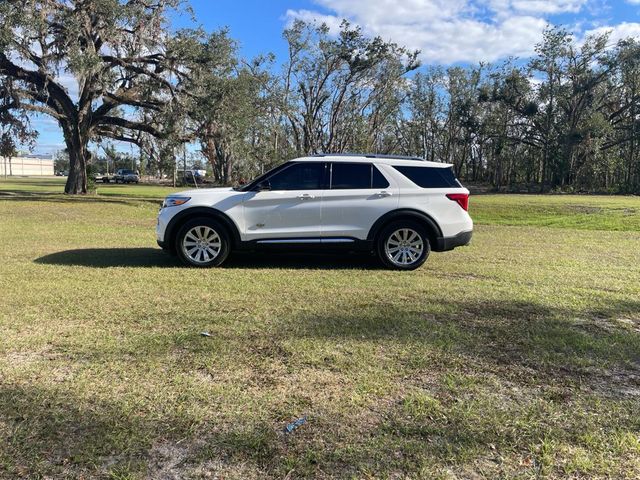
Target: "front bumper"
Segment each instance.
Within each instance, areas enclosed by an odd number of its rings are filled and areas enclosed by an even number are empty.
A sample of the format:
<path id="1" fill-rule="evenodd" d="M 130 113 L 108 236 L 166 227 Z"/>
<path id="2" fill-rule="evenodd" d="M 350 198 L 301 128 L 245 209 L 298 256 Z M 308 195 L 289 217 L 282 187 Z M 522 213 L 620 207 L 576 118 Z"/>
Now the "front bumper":
<path id="1" fill-rule="evenodd" d="M 171 218 L 166 209 L 161 209 L 158 214 L 155 232 L 156 234 L 156 238 L 159 245 L 161 243 L 166 244 L 166 239 L 165 237 L 167 226 Z"/>
<path id="2" fill-rule="evenodd" d="M 460 246 L 466 246 L 471 242 L 473 231 L 471 230 L 462 232 L 454 236 L 448 237 L 440 237 L 436 238 L 436 243 L 432 250 L 436 251 L 448 251 Z"/>

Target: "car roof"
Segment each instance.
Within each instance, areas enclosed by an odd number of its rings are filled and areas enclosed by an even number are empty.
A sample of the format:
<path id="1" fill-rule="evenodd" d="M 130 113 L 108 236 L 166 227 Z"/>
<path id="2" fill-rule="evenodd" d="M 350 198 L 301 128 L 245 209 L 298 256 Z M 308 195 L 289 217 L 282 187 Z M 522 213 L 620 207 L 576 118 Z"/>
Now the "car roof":
<path id="1" fill-rule="evenodd" d="M 324 160 L 334 162 L 342 162 L 357 163 L 361 162 L 372 163 L 379 163 L 392 165 L 445 168 L 451 167 L 453 164 L 446 163 L 427 161 L 419 157 L 413 157 L 397 155 L 367 154 L 317 154 L 309 156 L 294 159 L 291 161 L 317 161 L 321 158 Z"/>

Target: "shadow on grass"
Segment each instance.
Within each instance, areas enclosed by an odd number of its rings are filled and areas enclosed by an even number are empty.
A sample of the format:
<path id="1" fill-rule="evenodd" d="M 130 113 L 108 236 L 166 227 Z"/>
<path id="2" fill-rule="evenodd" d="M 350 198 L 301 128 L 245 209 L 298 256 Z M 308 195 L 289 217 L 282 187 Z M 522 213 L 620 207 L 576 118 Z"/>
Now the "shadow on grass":
<path id="1" fill-rule="evenodd" d="M 97 268 L 120 267 L 141 267 L 145 268 L 158 267 L 176 267 L 181 265 L 176 258 L 169 255 L 160 249 L 148 248 L 90 248 L 88 249 L 80 249 L 68 250 L 54 253 L 35 259 L 35 263 L 51 265 L 80 266 Z"/>
<path id="2" fill-rule="evenodd" d="M 351 270 L 355 269 L 378 270 L 383 268 L 375 256 L 361 253 L 298 253 L 264 252 L 240 253 L 233 253 L 223 267 L 229 269 L 306 269 L 329 270 Z"/>
<path id="3" fill-rule="evenodd" d="M 264 391 L 253 389 L 259 413 L 248 414 L 241 398 L 205 422 L 188 408 L 201 400 L 184 397 L 176 403 L 156 404 L 157 399 L 133 409 L 121 379 L 113 379 L 120 390 L 107 401 L 76 394 L 74 387 L 64 383 L 45 387 L 35 380 L 32 385 L 0 383 L 0 418 L 9 432 L 4 449 L 0 449 L 0 476 L 17 477 L 111 477 L 187 478 L 188 469 L 200 464 L 223 477 L 282 478 L 295 468 L 296 477 L 361 477 L 373 471 L 386 478 L 400 471 L 418 476 L 422 468 L 474 469 L 473 459 L 517 452 L 528 456 L 531 447 L 547 440 L 578 446 L 586 434 L 595 439 L 586 452 L 607 450 L 618 435 L 634 435 L 640 427 L 640 403 L 605 390 L 618 390 L 621 381 L 600 385 L 602 378 L 584 371 L 585 364 L 615 366 L 636 365 L 640 356 L 638 332 L 621 329 L 613 323 L 617 318 L 635 316 L 640 310 L 640 301 L 617 301 L 597 309 L 554 308 L 534 303 L 501 300 L 455 301 L 432 298 L 432 302 L 363 307 L 354 302 L 337 302 L 328 309 L 291 317 L 255 335 L 228 335 L 225 348 L 196 334 L 187 342 L 183 332 L 172 331 L 158 336 L 129 338 L 90 359 L 92 367 L 122 360 L 117 349 L 129 350 L 131 368 L 141 368 L 153 356 L 165 357 L 166 367 L 153 375 L 166 375 L 167 398 L 179 392 L 181 384 L 171 387 L 172 375 L 195 374 L 209 357 L 222 357 L 220 363 L 254 371 L 255 385 L 266 385 Z M 342 363 L 332 360 L 335 347 L 346 340 L 383 346 L 387 354 L 369 359 L 390 377 L 393 399 L 370 393 L 371 406 L 363 406 L 369 422 L 338 412 L 320 398 L 310 398 L 311 421 L 292 436 L 282 435 L 282 407 L 262 395 L 271 384 L 283 388 L 300 371 L 326 370 L 344 381 L 334 400 L 344 403 L 367 375 L 361 359 Z M 260 363 L 282 363 L 293 376 L 276 377 L 273 369 L 260 370 Z M 292 384 L 285 394 L 293 398 L 300 389 L 307 393 L 305 384 Z M 177 347 L 181 347 L 179 358 L 173 361 Z M 210 402 L 221 401 L 212 393 Z M 576 322 L 577 318 L 589 320 L 586 324 Z M 305 337 L 323 341 L 304 342 Z"/>
<path id="4" fill-rule="evenodd" d="M 329 339 L 353 339 L 367 341 L 393 341 L 413 346 L 410 350 L 418 352 L 433 348 L 475 364 L 478 369 L 489 374 L 498 372 L 519 375 L 528 382 L 542 384 L 551 381 L 561 381 L 583 386 L 605 396 L 629 396 L 640 397 L 640 331 L 635 326 L 640 320 L 640 301 L 624 300 L 612 301 L 605 306 L 582 309 L 563 308 L 530 302 L 497 300 L 479 301 L 451 301 L 434 297 L 425 308 L 424 302 L 407 302 L 407 306 L 375 305 L 356 308 L 352 305 L 332 305 L 331 309 L 316 315 L 311 314 L 286 323 L 283 329 L 302 337 Z M 419 355 L 412 355 L 408 361 L 418 367 L 423 360 L 426 369 L 430 367 L 428 358 L 421 360 Z"/>
<path id="5" fill-rule="evenodd" d="M 87 202 L 88 203 L 103 203 L 127 205 L 135 205 L 141 203 L 151 203 L 160 206 L 163 200 L 156 198 L 129 196 L 113 194 L 101 195 L 66 195 L 62 193 L 52 192 L 38 192 L 18 190 L 4 191 L 0 190 L 0 202 L 32 202 L 63 203 L 65 204 Z"/>
<path id="6" fill-rule="evenodd" d="M 4 185 L 8 184 L 15 185 L 23 183 L 24 184 L 32 184 L 36 183 L 38 185 L 56 186 L 63 189 L 66 182 L 66 177 L 46 178 L 39 177 L 17 176 L 12 176 L 5 179 L 4 177 L 0 178 L 0 185 Z"/>
<path id="7" fill-rule="evenodd" d="M 264 471 L 279 472 L 279 467 L 274 459 L 285 451 L 280 432 L 263 419 L 257 418 L 248 423 L 239 417 L 237 423 L 224 425 L 222 420 L 211 418 L 206 426 L 196 431 L 197 420 L 191 416 L 170 407 L 159 416 L 139 408 L 134 408 L 124 399 L 109 401 L 94 398 L 89 400 L 61 387 L 50 387 L 0 384 L 0 418 L 2 426 L 9 429 L 8 435 L 3 435 L 3 444 L 0 450 L 0 478 L 139 478 L 168 479 L 197 478 L 185 473 L 198 464 L 206 464 L 207 460 L 215 459 L 215 464 L 208 466 L 207 471 L 229 471 L 229 478 L 244 478 L 233 474 L 241 468 L 250 473 L 249 478 L 264 478 Z M 283 478 L 279 473 L 265 478 Z"/>
<path id="8" fill-rule="evenodd" d="M 161 267 L 169 268 L 183 266 L 177 258 L 157 248 L 92 248 L 68 250 L 54 253 L 36 259 L 34 263 L 53 265 L 80 266 L 97 268 L 120 267 L 140 267 L 144 268 Z M 230 269 L 324 269 L 328 270 L 351 269 L 378 269 L 382 268 L 374 256 L 359 254 L 334 254 L 310 253 L 306 254 L 262 253 L 233 253 L 221 268 Z"/>

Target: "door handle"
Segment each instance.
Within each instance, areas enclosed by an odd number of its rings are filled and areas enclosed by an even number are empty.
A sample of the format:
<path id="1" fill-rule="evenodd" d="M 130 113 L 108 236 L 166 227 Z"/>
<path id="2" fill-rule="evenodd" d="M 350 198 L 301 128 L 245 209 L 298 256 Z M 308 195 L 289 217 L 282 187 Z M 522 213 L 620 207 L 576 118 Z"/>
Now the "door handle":
<path id="1" fill-rule="evenodd" d="M 377 196 L 382 197 L 388 197 L 392 195 L 393 194 L 387 191 L 382 191 L 378 193 Z"/>
<path id="2" fill-rule="evenodd" d="M 297 196 L 298 199 L 303 200 L 311 199 L 316 198 L 312 195 L 308 194 L 302 194 Z"/>

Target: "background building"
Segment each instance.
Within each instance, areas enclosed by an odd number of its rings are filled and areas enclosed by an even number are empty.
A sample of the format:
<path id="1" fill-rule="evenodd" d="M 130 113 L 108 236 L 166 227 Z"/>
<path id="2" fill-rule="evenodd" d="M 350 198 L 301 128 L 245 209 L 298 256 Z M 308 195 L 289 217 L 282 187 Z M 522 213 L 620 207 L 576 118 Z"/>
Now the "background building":
<path id="1" fill-rule="evenodd" d="M 19 176 L 39 176 L 54 175 L 54 161 L 52 156 L 44 155 L 26 155 L 13 157 L 9 160 L 0 157 L 0 176 L 4 176 L 6 171 L 6 175 Z"/>

